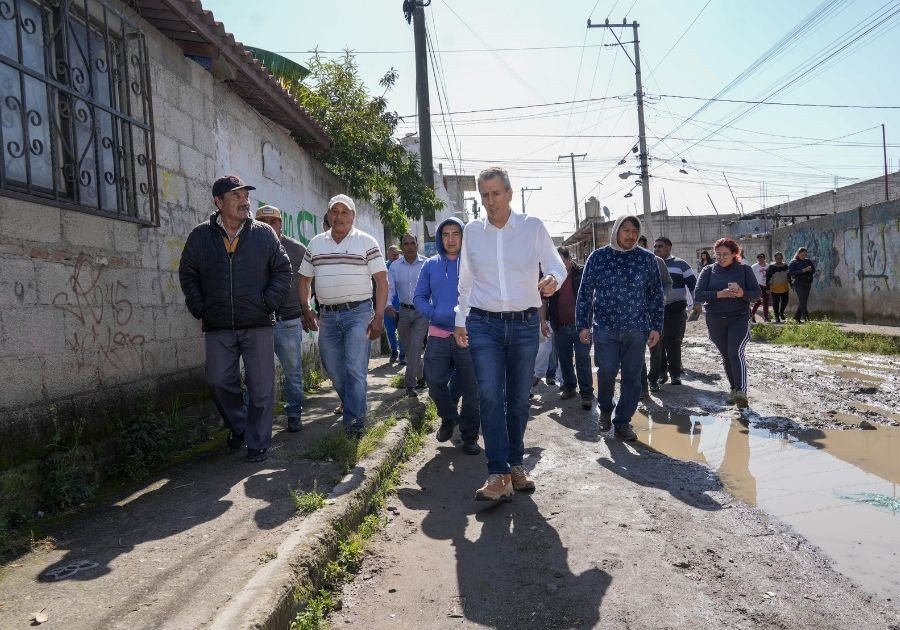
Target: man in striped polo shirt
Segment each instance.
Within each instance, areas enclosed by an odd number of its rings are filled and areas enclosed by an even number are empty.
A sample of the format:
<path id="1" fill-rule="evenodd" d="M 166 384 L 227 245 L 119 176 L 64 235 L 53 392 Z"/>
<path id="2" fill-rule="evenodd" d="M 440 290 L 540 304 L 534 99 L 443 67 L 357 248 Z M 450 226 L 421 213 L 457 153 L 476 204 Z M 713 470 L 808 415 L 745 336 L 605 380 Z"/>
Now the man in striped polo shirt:
<path id="1" fill-rule="evenodd" d="M 384 329 L 384 314 L 388 291 L 386 264 L 376 239 L 352 226 L 356 215 L 354 200 L 345 195 L 338 195 L 329 200 L 327 216 L 330 229 L 314 237 L 309 243 L 300 270 L 299 290 L 304 330 L 318 330 L 320 355 L 325 369 L 343 404 L 343 423 L 345 432 L 353 439 L 361 438 L 366 418 L 367 376 L 370 342 L 380 337 Z M 318 316 L 309 306 L 312 279 L 316 281 L 316 294 L 320 310 Z M 376 286 L 374 309 L 372 298 L 372 279 Z"/>
<path id="2" fill-rule="evenodd" d="M 688 298 L 693 292 L 696 285 L 696 277 L 692 268 L 685 260 L 671 255 L 672 241 L 666 237 L 658 237 L 654 245 L 654 253 L 664 260 L 672 280 L 671 288 L 666 290 L 664 318 L 661 342 L 651 349 L 651 365 L 648 377 L 652 389 L 655 384 L 666 381 L 668 376 L 672 385 L 680 385 L 682 370 L 681 349 L 685 332 L 688 302 Z"/>

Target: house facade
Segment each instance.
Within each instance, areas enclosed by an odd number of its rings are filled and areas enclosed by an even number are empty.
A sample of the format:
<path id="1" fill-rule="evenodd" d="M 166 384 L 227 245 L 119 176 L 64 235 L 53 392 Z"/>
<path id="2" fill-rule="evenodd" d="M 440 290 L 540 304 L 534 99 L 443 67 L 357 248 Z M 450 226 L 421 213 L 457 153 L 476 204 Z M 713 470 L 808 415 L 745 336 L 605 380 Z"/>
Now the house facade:
<path id="1" fill-rule="evenodd" d="M 176 271 L 188 232 L 214 212 L 210 186 L 217 176 L 234 173 L 258 188 L 250 194 L 253 207 L 271 203 L 285 212 L 285 232 L 305 242 L 320 231 L 327 199 L 346 190 L 341 181 L 314 158 L 330 144 L 327 134 L 253 57 L 196 0 L 79 1 L 17 0 L 0 14 L 0 261 L 0 376 L 6 384 L 0 407 L 0 472 L 39 457 L 54 431 L 53 416 L 63 422 L 82 417 L 86 434 L 101 437 L 110 429 L 100 418 L 123 400 L 138 395 L 163 396 L 171 392 L 203 390 L 204 349 L 200 324 L 186 310 Z M 370 204 L 358 203 L 357 225 L 383 242 L 383 226 Z"/>

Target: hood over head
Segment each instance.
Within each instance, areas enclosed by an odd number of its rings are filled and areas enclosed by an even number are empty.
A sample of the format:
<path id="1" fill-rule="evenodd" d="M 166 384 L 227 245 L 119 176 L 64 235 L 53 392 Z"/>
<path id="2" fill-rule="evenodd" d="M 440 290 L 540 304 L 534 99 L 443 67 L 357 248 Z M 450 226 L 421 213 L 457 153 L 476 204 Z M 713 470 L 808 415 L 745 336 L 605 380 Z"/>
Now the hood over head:
<path id="1" fill-rule="evenodd" d="M 610 239 L 610 247 L 615 250 L 620 251 L 630 251 L 637 248 L 638 246 L 636 241 L 634 246 L 627 250 L 619 246 L 617 236 L 623 222 L 629 219 L 633 220 L 638 225 L 639 237 L 642 230 L 642 226 L 640 220 L 637 216 L 628 214 L 618 217 L 611 228 Z"/>
<path id="2" fill-rule="evenodd" d="M 449 223 L 454 223 L 458 225 L 461 231 L 464 230 L 465 225 L 462 220 L 456 217 L 449 217 L 440 223 L 437 228 L 435 234 L 435 247 L 437 252 L 441 258 L 445 258 L 445 253 L 441 236 L 441 232 L 444 226 Z"/>

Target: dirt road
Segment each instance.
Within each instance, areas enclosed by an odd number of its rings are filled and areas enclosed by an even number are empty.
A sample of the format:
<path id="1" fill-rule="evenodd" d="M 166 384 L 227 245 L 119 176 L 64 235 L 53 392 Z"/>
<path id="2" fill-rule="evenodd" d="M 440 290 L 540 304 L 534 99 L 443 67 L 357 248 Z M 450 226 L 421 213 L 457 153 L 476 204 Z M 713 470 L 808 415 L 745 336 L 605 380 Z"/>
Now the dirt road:
<path id="1" fill-rule="evenodd" d="M 854 356 L 862 371 L 834 354 L 750 344 L 751 412 L 742 417 L 724 404 L 718 359 L 695 325 L 688 337 L 685 364 L 692 369 L 683 386 L 667 386 L 643 406 L 634 423 L 641 442 L 631 446 L 597 433 L 596 414 L 582 411 L 577 400 L 559 402 L 556 390 L 541 385 L 526 437 L 527 461 L 539 489 L 532 495 L 518 494 L 511 502 L 494 506 L 471 500 L 485 473 L 483 456 L 469 457 L 454 447 L 430 442 L 406 470 L 389 508 L 390 523 L 374 543 L 358 578 L 344 589 L 342 610 L 332 616 L 333 627 L 376 628 L 811 628 L 900 628 L 900 615 L 894 606 L 900 594 L 896 573 L 900 534 L 885 530 L 869 552 L 867 523 L 882 518 L 897 531 L 895 515 L 882 507 L 836 498 L 833 486 L 818 492 L 802 484 L 834 485 L 833 474 L 848 483 L 896 484 L 900 457 L 896 450 L 870 452 L 861 464 L 838 436 L 867 436 L 861 450 L 874 443 L 870 435 L 893 450 L 900 446 L 890 413 L 898 408 L 897 361 Z M 802 535 L 805 519 L 817 522 L 837 521 L 837 529 L 850 531 L 853 552 L 839 565 L 853 580 L 833 569 L 831 559 Z M 825 429 L 852 421 L 851 414 L 876 424 L 876 431 Z M 822 500 L 809 509 L 786 508 L 808 495 Z M 883 559 L 881 570 L 868 557 Z"/>

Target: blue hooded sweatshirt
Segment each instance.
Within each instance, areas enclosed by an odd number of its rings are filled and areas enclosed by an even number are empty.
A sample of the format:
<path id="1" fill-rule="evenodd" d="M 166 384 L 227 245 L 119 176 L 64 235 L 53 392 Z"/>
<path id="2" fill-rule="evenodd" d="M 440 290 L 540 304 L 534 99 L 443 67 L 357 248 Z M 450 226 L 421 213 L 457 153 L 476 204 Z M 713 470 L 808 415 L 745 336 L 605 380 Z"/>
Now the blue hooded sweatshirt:
<path id="1" fill-rule="evenodd" d="M 432 325 L 448 331 L 454 331 L 456 314 L 455 309 L 458 303 L 459 256 L 452 260 L 447 258 L 440 235 L 443 227 L 449 223 L 456 223 L 462 232 L 464 223 L 456 217 L 450 217 L 439 224 L 436 233 L 435 243 L 437 254 L 431 257 L 425 262 L 419 275 L 414 297 L 414 306 Z"/>

